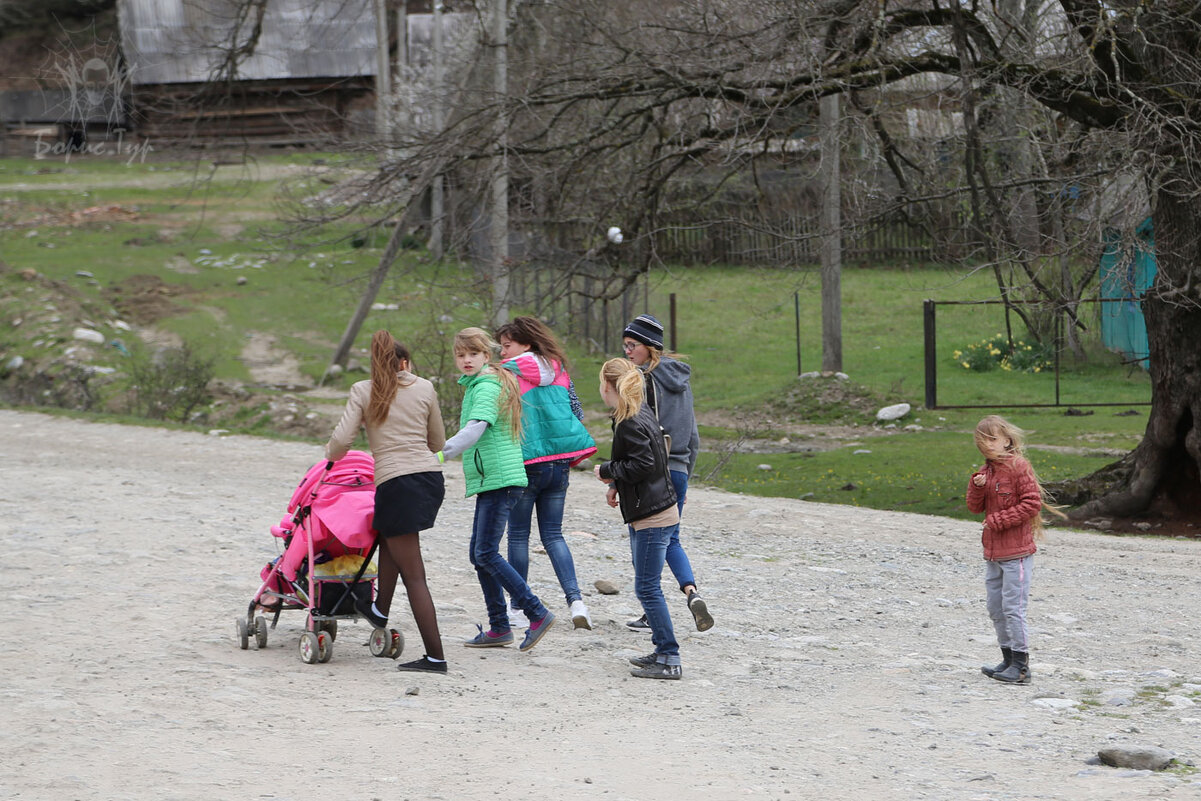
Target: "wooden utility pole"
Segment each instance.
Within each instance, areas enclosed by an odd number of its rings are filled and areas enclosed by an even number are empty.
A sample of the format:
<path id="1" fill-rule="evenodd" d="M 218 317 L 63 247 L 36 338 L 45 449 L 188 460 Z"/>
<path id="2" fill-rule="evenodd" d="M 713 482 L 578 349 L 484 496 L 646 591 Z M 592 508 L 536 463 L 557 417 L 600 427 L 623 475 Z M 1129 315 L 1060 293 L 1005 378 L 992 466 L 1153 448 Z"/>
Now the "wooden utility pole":
<path id="1" fill-rule="evenodd" d="M 828 372 L 842 371 L 841 302 L 841 231 L 840 190 L 839 95 L 832 94 L 820 98 L 820 113 L 821 172 L 823 185 L 823 198 L 821 262 L 822 330 L 822 370 Z"/>
<path id="2" fill-rule="evenodd" d="M 444 56 L 442 3 L 438 0 L 434 0 L 433 7 L 432 58 L 433 78 L 433 113 L 434 130 L 441 132 L 444 122 L 444 94 L 445 88 L 443 84 Z M 434 177 L 431 189 L 431 217 L 429 249 L 434 259 L 441 259 L 444 254 L 443 245 L 444 235 L 444 176 L 440 174 Z"/>
<path id="3" fill-rule="evenodd" d="M 375 82 L 376 102 L 375 110 L 376 116 L 376 135 L 381 144 L 385 143 L 389 137 L 389 103 L 391 96 L 391 65 L 389 54 L 388 16 L 387 15 L 386 0 L 374 0 L 377 41 L 376 66 L 377 73 Z"/>
<path id="4" fill-rule="evenodd" d="M 507 0 L 494 0 L 492 42 L 494 55 L 494 92 L 497 106 L 496 137 L 496 155 L 493 161 L 493 175 L 491 191 L 491 226 L 490 230 L 491 258 L 491 276 L 493 287 L 493 325 L 498 326 L 508 321 L 509 303 L 509 263 L 508 198 L 509 190 L 507 152 Z"/>

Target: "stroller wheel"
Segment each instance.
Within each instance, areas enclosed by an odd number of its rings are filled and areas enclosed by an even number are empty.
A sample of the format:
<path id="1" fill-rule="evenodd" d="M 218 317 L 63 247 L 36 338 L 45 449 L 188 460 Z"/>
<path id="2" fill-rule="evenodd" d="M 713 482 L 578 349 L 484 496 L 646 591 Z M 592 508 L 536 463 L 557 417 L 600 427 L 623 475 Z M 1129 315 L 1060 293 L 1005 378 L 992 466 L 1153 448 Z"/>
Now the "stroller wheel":
<path id="1" fill-rule="evenodd" d="M 390 652 L 392 648 L 392 639 L 391 634 L 388 630 L 380 628 L 374 628 L 371 633 L 369 640 L 369 650 L 373 657 L 387 657 L 391 656 Z"/>
<path id="2" fill-rule="evenodd" d="M 329 633 L 331 642 L 336 641 L 338 630 L 338 625 L 336 620 L 328 620 L 320 622 L 320 628 Z"/>
<path id="3" fill-rule="evenodd" d="M 236 619 L 236 635 L 238 639 L 239 645 L 242 650 L 247 650 L 249 642 L 248 629 L 247 622 L 245 618 L 240 617 Z"/>
<path id="4" fill-rule="evenodd" d="M 390 637 L 390 647 L 387 654 L 391 659 L 396 659 L 400 656 L 404 646 L 404 641 L 402 633 L 395 629 L 390 629 L 388 633 Z"/>
<path id="5" fill-rule="evenodd" d="M 318 662 L 325 663 L 331 659 L 333 650 L 333 641 L 328 632 L 323 631 L 317 633 L 318 645 Z"/>
<path id="6" fill-rule="evenodd" d="M 309 631 L 305 631 L 301 636 L 299 643 L 299 652 L 301 660 L 306 664 L 314 664 L 318 661 L 320 648 L 318 636 L 315 632 Z"/>
<path id="7" fill-rule="evenodd" d="M 256 644 L 259 649 L 263 649 L 267 646 L 268 634 L 268 624 L 264 616 L 257 616 L 254 622 L 254 633 Z"/>

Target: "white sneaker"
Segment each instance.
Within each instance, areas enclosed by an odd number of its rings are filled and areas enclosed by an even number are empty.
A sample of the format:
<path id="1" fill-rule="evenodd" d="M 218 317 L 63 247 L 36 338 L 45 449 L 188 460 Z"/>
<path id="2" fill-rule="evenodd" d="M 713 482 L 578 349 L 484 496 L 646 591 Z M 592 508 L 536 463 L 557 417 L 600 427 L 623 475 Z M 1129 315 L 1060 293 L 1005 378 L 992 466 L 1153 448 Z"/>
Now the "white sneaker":
<path id="1" fill-rule="evenodd" d="M 570 611 L 575 629 L 592 629 L 592 623 L 587 609 L 582 600 L 577 599 L 570 604 Z"/>
<path id="2" fill-rule="evenodd" d="M 528 628 L 529 622 L 523 611 L 513 607 L 509 607 L 508 614 L 511 628 L 516 629 L 521 629 Z"/>

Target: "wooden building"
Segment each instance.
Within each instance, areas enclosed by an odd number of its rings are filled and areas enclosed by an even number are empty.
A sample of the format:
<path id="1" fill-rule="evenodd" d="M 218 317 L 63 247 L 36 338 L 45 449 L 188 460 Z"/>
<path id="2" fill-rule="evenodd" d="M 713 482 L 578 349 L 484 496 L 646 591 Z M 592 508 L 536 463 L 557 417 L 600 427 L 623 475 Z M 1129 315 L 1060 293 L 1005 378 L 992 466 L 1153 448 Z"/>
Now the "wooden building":
<path id="1" fill-rule="evenodd" d="M 199 3 L 189 0 L 118 0 L 118 18 L 122 50 L 128 72 L 130 125 L 139 138 L 153 142 L 155 147 L 195 146 L 243 140 L 258 145 L 327 145 L 370 134 L 372 129 L 377 45 L 375 20 L 371 0 L 272 0 L 264 4 L 227 0 Z"/>

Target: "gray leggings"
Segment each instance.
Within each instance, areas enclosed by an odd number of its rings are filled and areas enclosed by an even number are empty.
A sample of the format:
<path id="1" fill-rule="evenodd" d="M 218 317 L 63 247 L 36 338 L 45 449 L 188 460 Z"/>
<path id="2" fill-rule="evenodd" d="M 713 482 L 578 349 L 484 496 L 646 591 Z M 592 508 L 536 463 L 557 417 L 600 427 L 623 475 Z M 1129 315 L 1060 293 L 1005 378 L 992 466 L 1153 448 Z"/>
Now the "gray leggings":
<path id="1" fill-rule="evenodd" d="M 1022 557 L 1001 561 L 986 561 L 986 573 L 985 578 L 987 609 L 992 620 L 1000 647 L 1028 654 L 1028 642 L 1026 618 L 1033 563 L 1033 554 Z"/>

